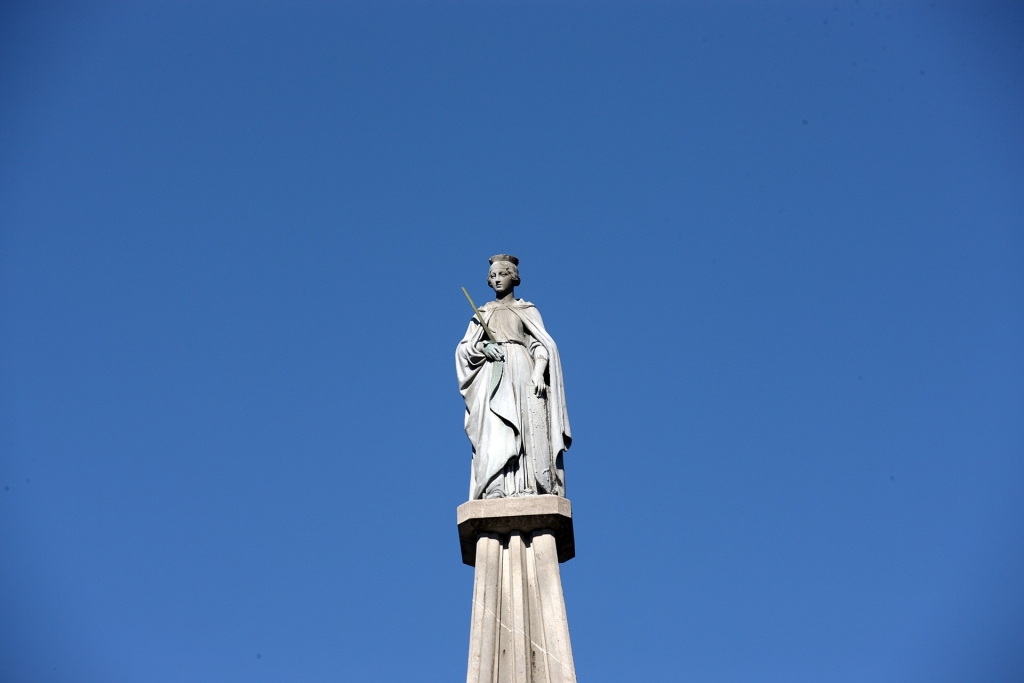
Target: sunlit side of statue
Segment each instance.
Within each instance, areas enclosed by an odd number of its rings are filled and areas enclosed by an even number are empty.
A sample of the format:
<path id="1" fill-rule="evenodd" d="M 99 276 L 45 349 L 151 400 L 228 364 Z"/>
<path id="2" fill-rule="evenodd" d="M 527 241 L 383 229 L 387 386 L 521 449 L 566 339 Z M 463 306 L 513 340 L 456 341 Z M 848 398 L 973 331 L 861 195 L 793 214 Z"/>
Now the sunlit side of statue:
<path id="1" fill-rule="evenodd" d="M 470 490 L 470 500 L 544 494 L 565 495 L 562 455 L 572 442 L 566 409 L 562 369 L 556 344 L 546 331 L 539 313 L 532 303 L 515 298 L 514 289 L 519 284 L 518 259 L 512 255 L 500 254 L 491 257 L 487 283 L 495 291 L 495 299 L 478 309 L 456 351 L 456 363 L 459 385 L 466 404 L 465 428 L 473 448 Z"/>

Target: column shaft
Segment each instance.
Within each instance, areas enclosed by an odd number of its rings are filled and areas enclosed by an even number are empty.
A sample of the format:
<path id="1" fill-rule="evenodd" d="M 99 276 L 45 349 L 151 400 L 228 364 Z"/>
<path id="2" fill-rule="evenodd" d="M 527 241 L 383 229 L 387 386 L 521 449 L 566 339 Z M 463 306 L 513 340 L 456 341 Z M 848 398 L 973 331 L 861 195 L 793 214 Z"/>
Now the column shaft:
<path id="1" fill-rule="evenodd" d="M 537 587 L 544 631 L 544 647 L 547 653 L 549 679 L 551 683 L 575 683 L 576 679 L 569 635 L 567 617 L 560 578 L 555 539 L 551 532 L 543 530 L 533 534 L 532 543 L 537 569 Z"/>
<path id="2" fill-rule="evenodd" d="M 467 683 L 491 683 L 494 679 L 498 641 L 498 618 L 502 548 L 502 544 L 497 534 L 481 534 L 477 541 L 476 559 Z"/>
<path id="3" fill-rule="evenodd" d="M 529 534 L 513 531 L 509 535 L 482 534 L 477 538 L 474 591 L 467 683 L 576 683 L 559 567 L 555 536 L 548 529 Z"/>

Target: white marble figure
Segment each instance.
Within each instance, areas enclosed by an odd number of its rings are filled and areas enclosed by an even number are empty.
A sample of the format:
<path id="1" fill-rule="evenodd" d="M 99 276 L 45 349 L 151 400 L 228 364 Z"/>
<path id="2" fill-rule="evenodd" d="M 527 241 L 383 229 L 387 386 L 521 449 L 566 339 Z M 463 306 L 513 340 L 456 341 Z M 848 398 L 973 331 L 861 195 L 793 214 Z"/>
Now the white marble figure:
<path id="1" fill-rule="evenodd" d="M 520 283 L 517 257 L 501 254 L 490 258 L 488 284 L 495 292 L 495 299 L 478 310 L 498 343 L 491 343 L 479 321 L 474 317 L 456 351 L 456 362 L 459 385 L 466 404 L 465 429 L 473 447 L 470 500 L 542 494 L 565 495 L 562 455 L 571 445 L 571 435 L 566 409 L 562 369 L 556 344 L 546 331 L 539 313 L 532 303 L 514 298 L 514 287 Z"/>

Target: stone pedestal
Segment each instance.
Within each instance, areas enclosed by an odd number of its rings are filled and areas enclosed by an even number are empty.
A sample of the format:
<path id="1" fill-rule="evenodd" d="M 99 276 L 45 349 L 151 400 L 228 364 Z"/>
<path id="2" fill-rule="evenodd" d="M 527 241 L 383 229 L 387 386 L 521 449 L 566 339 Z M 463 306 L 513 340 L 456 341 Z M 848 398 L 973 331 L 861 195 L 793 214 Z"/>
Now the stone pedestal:
<path id="1" fill-rule="evenodd" d="M 572 683 L 576 681 L 558 564 L 572 558 L 575 553 L 570 502 L 565 498 L 544 495 L 468 502 L 458 507 L 458 525 L 464 563 L 475 566 L 475 575 L 467 683 Z"/>

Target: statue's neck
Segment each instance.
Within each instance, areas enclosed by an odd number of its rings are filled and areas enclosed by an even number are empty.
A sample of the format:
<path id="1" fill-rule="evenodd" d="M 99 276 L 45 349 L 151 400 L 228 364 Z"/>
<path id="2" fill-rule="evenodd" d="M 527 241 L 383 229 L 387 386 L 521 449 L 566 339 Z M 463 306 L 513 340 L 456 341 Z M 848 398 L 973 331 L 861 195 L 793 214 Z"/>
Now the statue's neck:
<path id="1" fill-rule="evenodd" d="M 515 302 L 514 288 L 504 293 L 496 293 L 495 301 L 500 304 L 505 304 L 507 305 Z"/>

